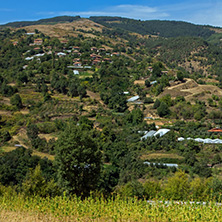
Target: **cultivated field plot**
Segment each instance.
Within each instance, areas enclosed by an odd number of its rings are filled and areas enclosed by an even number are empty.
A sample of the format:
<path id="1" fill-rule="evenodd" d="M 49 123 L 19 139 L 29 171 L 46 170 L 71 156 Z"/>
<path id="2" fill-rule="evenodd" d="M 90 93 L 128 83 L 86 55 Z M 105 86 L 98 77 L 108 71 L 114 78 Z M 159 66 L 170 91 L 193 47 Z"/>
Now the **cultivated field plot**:
<path id="1" fill-rule="evenodd" d="M 57 103 L 47 102 L 49 103 L 44 103 L 39 109 L 39 113 L 43 114 L 41 115 L 55 116 L 71 114 L 75 113 L 78 109 L 78 103 L 74 101 L 70 100 L 59 100 L 59 102 Z"/>

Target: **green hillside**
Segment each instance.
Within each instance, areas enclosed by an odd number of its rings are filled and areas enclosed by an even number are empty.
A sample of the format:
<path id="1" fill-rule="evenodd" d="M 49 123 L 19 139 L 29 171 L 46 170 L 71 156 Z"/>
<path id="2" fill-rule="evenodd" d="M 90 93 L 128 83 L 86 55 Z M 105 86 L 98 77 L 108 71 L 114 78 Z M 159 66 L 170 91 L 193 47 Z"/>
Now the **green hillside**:
<path id="1" fill-rule="evenodd" d="M 166 21 L 154 20 L 144 21 L 125 18 L 117 17 L 90 17 L 90 19 L 107 27 L 112 28 L 119 28 L 132 32 L 138 33 L 142 35 L 157 35 L 163 37 L 167 37 L 190 36 L 194 36 L 198 37 L 207 38 L 216 32 L 209 29 L 211 27 L 206 27 L 199 25 L 195 25 L 190 23 L 178 21 Z"/>
<path id="2" fill-rule="evenodd" d="M 57 16 L 59 17 L 55 17 L 47 19 L 41 19 L 37 21 L 25 21 L 11 22 L 4 25 L 1 25 L 0 27 L 12 27 L 17 28 L 26 26 L 37 25 L 48 24 L 52 24 L 62 22 L 70 22 L 80 19 L 80 16 L 74 16 L 76 17 L 68 16 Z"/>

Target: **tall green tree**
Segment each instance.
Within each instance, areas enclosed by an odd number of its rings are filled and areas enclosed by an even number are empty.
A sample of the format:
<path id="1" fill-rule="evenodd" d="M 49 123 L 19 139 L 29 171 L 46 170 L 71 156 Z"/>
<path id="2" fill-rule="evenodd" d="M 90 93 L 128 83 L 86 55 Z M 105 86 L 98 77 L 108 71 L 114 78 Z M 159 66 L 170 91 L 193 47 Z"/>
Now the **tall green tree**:
<path id="1" fill-rule="evenodd" d="M 58 184 L 63 190 L 70 194 L 75 194 L 79 196 L 85 196 L 89 195 L 91 191 L 95 189 L 99 180 L 101 167 L 101 161 L 102 155 L 95 142 L 89 135 L 87 131 L 82 131 L 81 128 L 71 123 L 60 136 L 58 140 L 57 140 L 55 161 L 58 171 Z"/>
<path id="2" fill-rule="evenodd" d="M 159 107 L 157 108 L 157 112 L 160 117 L 164 117 L 170 114 L 170 110 L 168 106 L 165 102 L 161 102 Z"/>
<path id="3" fill-rule="evenodd" d="M 18 94 L 16 94 L 12 96 L 10 100 L 10 103 L 15 106 L 19 109 L 21 109 L 23 105 L 22 106 L 22 101 L 20 95 Z"/>
<path id="4" fill-rule="evenodd" d="M 179 171 L 175 173 L 174 176 L 168 179 L 168 182 L 165 188 L 165 193 L 167 198 L 170 198 L 174 200 L 183 200 L 187 198 L 190 190 L 190 185 L 188 176 L 185 172 L 181 171 Z"/>

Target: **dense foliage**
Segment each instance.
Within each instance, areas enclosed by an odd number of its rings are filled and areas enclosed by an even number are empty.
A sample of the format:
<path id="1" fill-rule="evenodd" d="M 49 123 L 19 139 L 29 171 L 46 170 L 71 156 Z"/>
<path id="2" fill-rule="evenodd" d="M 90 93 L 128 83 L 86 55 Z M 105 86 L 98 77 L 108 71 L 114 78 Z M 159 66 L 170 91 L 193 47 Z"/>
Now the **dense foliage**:
<path id="1" fill-rule="evenodd" d="M 213 34 L 215 32 L 203 26 L 191 24 L 192 23 L 173 21 L 161 21 L 155 20 L 147 21 L 143 21 L 131 19 L 118 17 L 101 17 L 97 16 L 99 17 L 91 17 L 89 18 L 96 22 L 100 23 L 108 27 L 113 28 L 120 28 L 129 31 L 138 33 L 144 35 L 158 35 L 162 37 L 168 37 L 189 36 L 195 36 L 205 38 L 207 38 Z"/>

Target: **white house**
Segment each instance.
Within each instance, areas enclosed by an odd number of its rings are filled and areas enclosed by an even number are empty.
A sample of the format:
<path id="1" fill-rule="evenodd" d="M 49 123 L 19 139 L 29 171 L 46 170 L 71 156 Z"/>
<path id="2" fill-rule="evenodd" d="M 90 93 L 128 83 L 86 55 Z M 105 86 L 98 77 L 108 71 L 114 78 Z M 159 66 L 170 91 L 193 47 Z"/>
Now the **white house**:
<path id="1" fill-rule="evenodd" d="M 73 70 L 74 75 L 79 75 L 79 71 L 77 70 Z"/>

